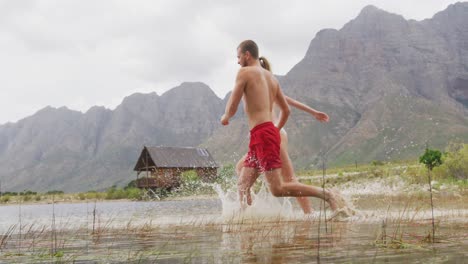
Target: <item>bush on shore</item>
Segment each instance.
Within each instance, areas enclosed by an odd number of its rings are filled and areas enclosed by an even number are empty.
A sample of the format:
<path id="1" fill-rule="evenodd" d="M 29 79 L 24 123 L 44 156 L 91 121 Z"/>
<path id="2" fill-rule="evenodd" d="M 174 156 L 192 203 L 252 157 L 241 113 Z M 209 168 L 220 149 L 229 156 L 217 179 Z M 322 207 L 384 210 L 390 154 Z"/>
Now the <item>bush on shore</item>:
<path id="1" fill-rule="evenodd" d="M 105 199 L 111 200 L 118 199 L 124 199 L 141 200 L 142 198 L 142 192 L 140 189 L 132 187 L 124 188 L 117 188 L 113 186 L 107 190 L 105 194 Z"/>
<path id="2" fill-rule="evenodd" d="M 458 180 L 468 180 L 468 144 L 455 144 L 451 143 L 447 148 L 442 158 L 443 162 L 441 166 L 434 168 L 434 174 L 435 178 L 439 179 Z"/>
<path id="3" fill-rule="evenodd" d="M 0 203 L 7 203 L 9 202 L 11 198 L 10 195 L 2 195 L 0 198 Z"/>

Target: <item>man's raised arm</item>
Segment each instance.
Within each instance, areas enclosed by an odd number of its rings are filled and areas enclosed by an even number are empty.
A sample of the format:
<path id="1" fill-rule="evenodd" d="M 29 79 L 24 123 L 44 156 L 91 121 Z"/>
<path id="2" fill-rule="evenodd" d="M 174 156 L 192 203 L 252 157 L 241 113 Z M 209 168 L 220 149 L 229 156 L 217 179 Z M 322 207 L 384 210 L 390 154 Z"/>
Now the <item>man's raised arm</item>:
<path id="1" fill-rule="evenodd" d="M 234 116 L 237 111 L 238 106 L 243 95 L 246 83 L 243 74 L 244 70 L 240 69 L 237 74 L 235 86 L 226 105 L 225 114 L 221 117 L 221 121 L 222 125 L 228 125 L 229 123 L 229 119 Z"/>

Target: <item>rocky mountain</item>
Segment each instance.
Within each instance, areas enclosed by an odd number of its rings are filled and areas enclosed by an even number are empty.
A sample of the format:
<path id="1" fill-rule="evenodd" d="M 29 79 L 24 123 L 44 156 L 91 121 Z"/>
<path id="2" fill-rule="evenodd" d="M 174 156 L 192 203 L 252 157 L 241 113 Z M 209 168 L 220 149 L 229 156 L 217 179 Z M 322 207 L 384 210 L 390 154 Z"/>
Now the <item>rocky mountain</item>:
<path id="1" fill-rule="evenodd" d="M 290 148 L 289 153 L 297 168 L 311 168 L 324 156 L 330 165 L 385 160 L 415 158 L 422 152 L 426 143 L 433 147 L 443 148 L 450 140 L 468 141 L 468 3 L 457 3 L 423 21 L 406 20 L 401 16 L 384 11 L 372 6 L 365 7 L 357 17 L 338 30 L 325 28 L 313 38 L 303 59 L 284 76 L 278 76 L 285 93 L 329 114 L 332 120 L 326 124 L 321 124 L 308 115 L 295 110 L 287 124 Z M 116 184 L 122 185 L 135 177 L 131 170 L 143 145 L 207 146 L 220 163 L 234 163 L 246 152 L 248 128 L 241 112 L 228 128 L 217 124 L 228 98 L 220 99 L 203 83 L 184 83 L 159 96 L 155 94 L 135 94 L 128 97 L 114 110 L 94 107 L 84 114 L 64 108 L 54 109 L 49 107 L 16 123 L 0 126 L 0 179 L 5 189 L 16 190 L 26 189 L 78 191 L 103 188 Z"/>
<path id="2" fill-rule="evenodd" d="M 384 160 L 413 158 L 420 154 L 426 145 L 443 148 L 449 140 L 468 141 L 467 97 L 468 93 L 468 3 L 457 3 L 438 13 L 433 18 L 422 21 L 405 20 L 402 16 L 386 12 L 373 6 L 366 6 L 356 18 L 349 22 L 341 30 L 325 29 L 319 32 L 311 42 L 304 58 L 285 75 L 279 78 L 285 93 L 329 114 L 332 120 L 327 124 L 320 124 L 304 113 L 294 112 L 287 125 L 291 157 L 298 168 L 311 168 L 325 157 L 330 165 L 360 162 L 368 162 L 375 159 Z M 215 154 L 228 161 L 234 160 L 240 156 L 232 154 L 219 145 L 227 138 L 226 129 L 222 128 L 205 144 L 217 150 Z M 243 153 L 245 149 L 234 147 L 235 151 Z M 240 140 L 234 137 L 232 144 Z"/>
<path id="3" fill-rule="evenodd" d="M 147 94 L 134 94 L 125 98 L 121 104 L 113 111 L 100 107 L 93 107 L 84 114 L 63 107 L 58 109 L 46 107 L 35 114 L 16 123 L 0 126 L 0 178 L 3 188 L 9 190 L 32 189 L 42 191 L 54 189 L 69 191 L 80 191 L 105 188 L 115 184 L 122 185 L 135 178 L 135 174 L 132 170 L 143 145 L 196 146 L 212 135 L 219 122 L 219 116 L 224 107 L 223 101 L 207 86 L 201 83 L 184 83 L 159 96 L 155 93 Z"/>

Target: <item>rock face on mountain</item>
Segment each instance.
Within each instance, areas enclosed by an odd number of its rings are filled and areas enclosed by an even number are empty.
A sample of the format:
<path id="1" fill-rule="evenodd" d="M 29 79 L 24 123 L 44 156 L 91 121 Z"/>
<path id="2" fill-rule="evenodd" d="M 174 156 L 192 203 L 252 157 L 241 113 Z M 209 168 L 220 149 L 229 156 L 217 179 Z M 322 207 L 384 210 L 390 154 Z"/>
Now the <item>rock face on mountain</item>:
<path id="1" fill-rule="evenodd" d="M 458 138 L 468 140 L 466 98 L 468 91 L 468 3 L 459 3 L 450 6 L 430 19 L 419 22 L 411 20 L 407 21 L 401 16 L 389 13 L 372 6 L 365 7 L 358 16 L 339 30 L 326 29 L 319 32 L 312 41 L 305 57 L 281 80 L 286 92 L 322 109 L 331 114 L 331 122 L 325 126 L 325 134 L 311 132 L 312 142 L 317 136 L 322 138 L 322 144 L 304 146 L 303 132 L 291 135 L 292 148 L 297 149 L 310 147 L 318 150 L 329 144 L 329 148 L 325 147 L 329 162 L 334 163 L 350 163 L 354 160 L 359 162 L 375 159 L 408 158 L 420 153 L 426 142 L 433 146 L 442 147 L 448 140 Z M 296 164 L 308 166 L 311 159 L 302 160 L 302 151 L 297 151 Z M 332 133 L 337 123 L 342 126 L 335 130 L 343 133 Z M 349 115 L 345 119 L 340 110 Z M 310 121 L 306 127 L 313 126 Z M 313 131 L 305 128 L 301 131 Z M 315 105 L 313 100 L 320 103 Z"/>
<path id="2" fill-rule="evenodd" d="M 389 13 L 372 6 L 365 7 L 358 16 L 339 30 L 323 29 L 313 38 L 304 58 L 285 75 L 278 77 L 285 93 L 329 114 L 332 121 L 326 124 L 321 124 L 305 113 L 294 110 L 286 128 L 289 136 L 290 155 L 297 168 L 311 168 L 325 157 L 330 165 L 378 160 L 414 158 L 421 153 L 426 143 L 433 147 L 443 148 L 450 140 L 468 141 L 468 3 L 457 3 L 423 21 L 406 20 L 401 16 Z M 18 190 L 31 189 L 41 191 L 56 189 L 67 191 L 79 191 L 105 188 L 115 184 L 122 185 L 136 177 L 131 170 L 143 145 L 207 146 L 220 163 L 234 163 L 246 152 L 248 141 L 248 128 L 241 112 L 226 128 L 219 125 L 219 119 L 228 98 L 220 99 L 203 83 L 184 83 L 159 96 L 155 94 L 134 94 L 124 99 L 121 105 L 113 111 L 95 106 L 84 114 L 64 108 L 55 109 L 48 107 L 16 123 L 0 126 L 0 179 L 4 190 Z"/>
<path id="3" fill-rule="evenodd" d="M 48 107 L 17 123 L 0 126 L 0 178 L 3 190 L 17 190 L 32 189 L 42 191 L 54 189 L 69 191 L 80 191 L 105 188 L 115 184 L 122 185 L 134 179 L 135 175 L 132 170 L 139 153 L 144 145 L 159 146 L 197 146 L 210 136 L 218 125 L 219 114 L 224 106 L 222 102 L 207 85 L 200 83 L 184 83 L 159 96 L 155 93 L 147 94 L 134 94 L 124 99 L 121 105 L 113 111 L 95 106 L 84 114 L 64 108 L 55 109 Z"/>

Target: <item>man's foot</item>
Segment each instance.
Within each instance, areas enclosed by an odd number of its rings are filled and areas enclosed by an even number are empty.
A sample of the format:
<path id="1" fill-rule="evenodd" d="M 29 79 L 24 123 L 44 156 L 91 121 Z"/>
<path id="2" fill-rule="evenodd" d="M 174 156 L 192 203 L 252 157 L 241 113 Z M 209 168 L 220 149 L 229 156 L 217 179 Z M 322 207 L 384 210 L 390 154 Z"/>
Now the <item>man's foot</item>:
<path id="1" fill-rule="evenodd" d="M 355 216 L 358 212 L 350 206 L 343 197 L 344 196 L 340 195 L 338 191 L 329 189 L 329 199 L 328 201 L 332 210 L 333 210 L 333 213 L 329 219 L 330 220 L 341 220 L 348 217 Z"/>
<path id="2" fill-rule="evenodd" d="M 343 221 L 350 217 L 355 215 L 356 212 L 352 209 L 349 209 L 348 207 L 344 207 L 337 210 L 333 211 L 332 215 L 326 220 L 331 221 Z"/>
<path id="3" fill-rule="evenodd" d="M 246 208 L 248 206 L 252 205 L 252 198 L 250 189 L 245 190 L 247 191 L 239 191 L 239 198 L 241 205 L 241 207 Z"/>
<path id="4" fill-rule="evenodd" d="M 340 195 L 330 189 L 326 189 L 326 193 L 327 192 L 325 201 L 328 202 L 332 210 L 335 211 L 340 208 L 343 207 L 343 200 Z"/>
<path id="5" fill-rule="evenodd" d="M 343 208 L 347 208 L 348 210 L 352 210 L 354 211 L 347 203 L 345 199 L 340 195 L 338 191 L 329 189 L 327 189 L 327 197 L 328 199 L 326 200 L 330 206 L 330 208 L 334 211 L 339 210 Z M 355 214 L 354 212 L 353 215 Z"/>
<path id="6" fill-rule="evenodd" d="M 252 198 L 250 189 L 249 189 L 246 194 L 246 200 L 248 205 L 251 206 L 252 204 Z"/>

